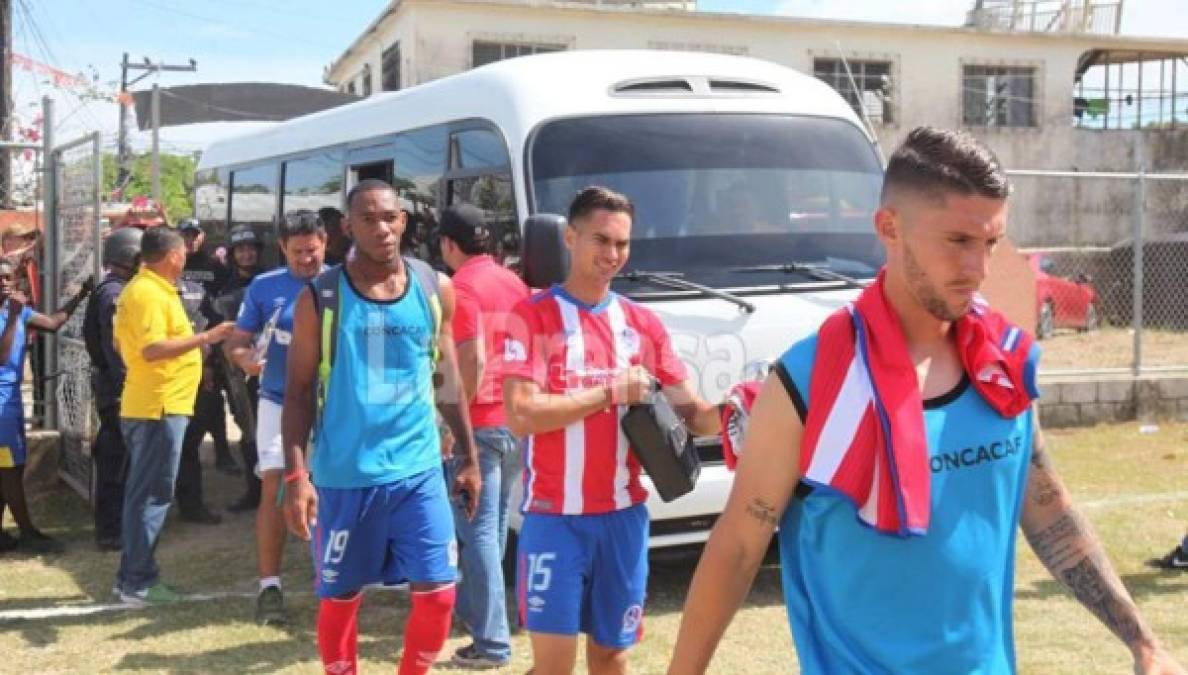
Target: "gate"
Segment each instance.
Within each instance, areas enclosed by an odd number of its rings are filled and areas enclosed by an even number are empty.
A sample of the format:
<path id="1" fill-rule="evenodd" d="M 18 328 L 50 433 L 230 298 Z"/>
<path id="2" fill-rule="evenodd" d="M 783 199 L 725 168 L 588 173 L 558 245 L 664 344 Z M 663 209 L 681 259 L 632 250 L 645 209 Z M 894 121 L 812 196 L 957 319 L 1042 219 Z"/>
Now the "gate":
<path id="1" fill-rule="evenodd" d="M 49 263 L 46 279 L 47 311 L 55 312 L 76 292 L 84 281 L 93 275 L 97 282 L 102 274 L 101 260 L 102 174 L 101 135 L 97 132 L 55 147 L 49 159 L 49 221 L 47 248 Z M 77 311 L 50 342 L 46 376 L 53 384 L 46 402 L 47 427 L 60 430 L 59 470 L 64 481 L 87 499 L 92 491 L 91 443 L 94 427 L 89 361 L 82 333 L 84 311 Z"/>

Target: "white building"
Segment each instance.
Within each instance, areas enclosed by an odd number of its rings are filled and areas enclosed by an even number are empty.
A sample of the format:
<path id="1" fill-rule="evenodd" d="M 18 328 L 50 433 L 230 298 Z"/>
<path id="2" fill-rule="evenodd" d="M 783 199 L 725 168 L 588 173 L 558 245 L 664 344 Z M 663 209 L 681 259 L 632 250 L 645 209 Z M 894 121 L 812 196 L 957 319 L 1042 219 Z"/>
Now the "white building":
<path id="1" fill-rule="evenodd" d="M 356 41 L 324 71 L 327 84 L 364 95 L 408 87 L 502 59 L 546 51 L 574 49 L 644 48 L 744 54 L 812 73 L 831 84 L 868 116 L 885 150 L 892 147 L 909 129 L 922 124 L 968 128 L 994 148 L 1007 167 L 1071 170 L 1134 170 L 1139 149 L 1151 169 L 1188 171 L 1188 40 L 1118 36 L 1123 0 L 978 0 L 962 28 L 697 12 L 693 2 L 633 0 L 392 0 Z M 1103 232 L 1088 238 L 1108 241 L 1120 232 Z"/>

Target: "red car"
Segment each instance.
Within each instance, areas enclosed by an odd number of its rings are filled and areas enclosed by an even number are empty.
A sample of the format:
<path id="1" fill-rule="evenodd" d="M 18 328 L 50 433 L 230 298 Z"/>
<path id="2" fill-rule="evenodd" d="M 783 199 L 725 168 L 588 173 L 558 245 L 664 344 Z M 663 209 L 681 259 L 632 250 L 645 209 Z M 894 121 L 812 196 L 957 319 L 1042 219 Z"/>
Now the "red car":
<path id="1" fill-rule="evenodd" d="M 1051 257 L 1042 253 L 1025 254 L 1035 274 L 1037 297 L 1037 317 L 1036 334 L 1039 339 L 1045 339 L 1051 336 L 1056 329 L 1069 328 L 1090 331 L 1100 328 L 1101 318 L 1098 295 L 1088 275 L 1079 274 L 1071 279 L 1053 275 L 1055 264 Z"/>

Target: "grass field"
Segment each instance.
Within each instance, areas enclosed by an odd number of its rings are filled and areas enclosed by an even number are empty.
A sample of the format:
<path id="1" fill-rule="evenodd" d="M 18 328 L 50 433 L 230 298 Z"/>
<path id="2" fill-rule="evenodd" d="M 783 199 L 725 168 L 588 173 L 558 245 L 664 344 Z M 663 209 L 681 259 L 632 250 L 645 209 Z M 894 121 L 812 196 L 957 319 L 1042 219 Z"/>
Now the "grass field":
<path id="1" fill-rule="evenodd" d="M 243 514 L 212 528 L 170 521 L 157 554 L 166 580 L 189 594 L 239 594 L 157 609 L 42 618 L 0 619 L 0 672 L 320 673 L 313 632 L 315 607 L 308 556 L 302 545 L 289 544 L 285 574 L 292 620 L 290 628 L 259 628 L 253 623 L 254 559 L 251 516 Z M 1055 461 L 1102 537 L 1118 569 L 1149 620 L 1183 663 L 1188 663 L 1188 574 L 1161 573 L 1144 568 L 1141 561 L 1169 549 L 1188 523 L 1188 425 L 1163 426 L 1158 434 L 1140 436 L 1133 424 L 1049 433 Z M 20 610 L 74 607 L 84 609 L 107 603 L 118 554 L 96 552 L 92 545 L 88 510 L 72 493 L 61 491 L 40 498 L 35 505 L 42 528 L 69 543 L 68 554 L 53 559 L 0 555 L 0 618 Z M 1129 654 L 1050 579 L 1021 541 L 1016 590 L 1015 622 L 1021 673 L 1049 674 L 1130 673 Z M 777 567 L 763 568 L 748 600 L 727 634 L 710 672 L 728 674 L 796 673 L 795 657 L 782 606 Z M 653 564 L 645 640 L 632 654 L 633 673 L 663 673 L 675 637 L 694 560 Z M 392 673 L 401 647 L 400 635 L 408 598 L 396 590 L 369 593 L 361 616 L 360 647 L 363 673 Z M 210 472 L 210 503 L 220 506 L 233 500 L 240 481 Z M 507 672 L 524 672 L 529 665 L 526 639 L 515 636 L 515 660 Z M 457 634 L 447 646 L 448 653 L 465 643 Z"/>
<path id="2" fill-rule="evenodd" d="M 1090 332 L 1062 330 L 1040 343 L 1043 350 L 1040 370 L 1069 369 L 1131 368 L 1133 363 L 1133 332 L 1126 328 L 1106 326 L 1099 330 Z M 1146 367 L 1163 366 L 1188 366 L 1188 333 L 1168 330 L 1149 329 L 1144 331 L 1143 346 L 1143 362 Z"/>

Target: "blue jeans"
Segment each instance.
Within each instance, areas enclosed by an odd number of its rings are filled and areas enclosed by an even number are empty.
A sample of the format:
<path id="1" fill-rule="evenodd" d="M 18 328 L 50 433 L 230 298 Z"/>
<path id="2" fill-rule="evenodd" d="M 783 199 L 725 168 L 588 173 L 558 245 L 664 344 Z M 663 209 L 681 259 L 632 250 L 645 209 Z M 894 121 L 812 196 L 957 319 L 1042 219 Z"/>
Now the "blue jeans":
<path id="1" fill-rule="evenodd" d="M 158 420 L 121 418 L 121 428 L 128 453 L 129 465 L 122 514 L 122 549 L 120 567 L 116 577 L 116 586 L 126 593 L 135 593 L 155 585 L 159 580 L 159 571 L 154 558 L 154 551 L 172 499 L 188 417 L 177 415 L 167 415 Z"/>
<path id="2" fill-rule="evenodd" d="M 521 474 L 521 444 L 505 427 L 475 428 L 474 434 L 477 445 L 482 487 L 474 519 L 469 522 L 457 503 L 453 502 L 456 531 L 460 543 L 459 562 L 461 577 L 457 593 L 455 613 L 473 638 L 476 648 L 482 655 L 497 659 L 509 659 L 511 654 L 510 636 L 506 607 L 506 596 L 502 560 L 506 544 L 511 487 Z M 451 481 L 457 463 L 451 462 Z"/>

